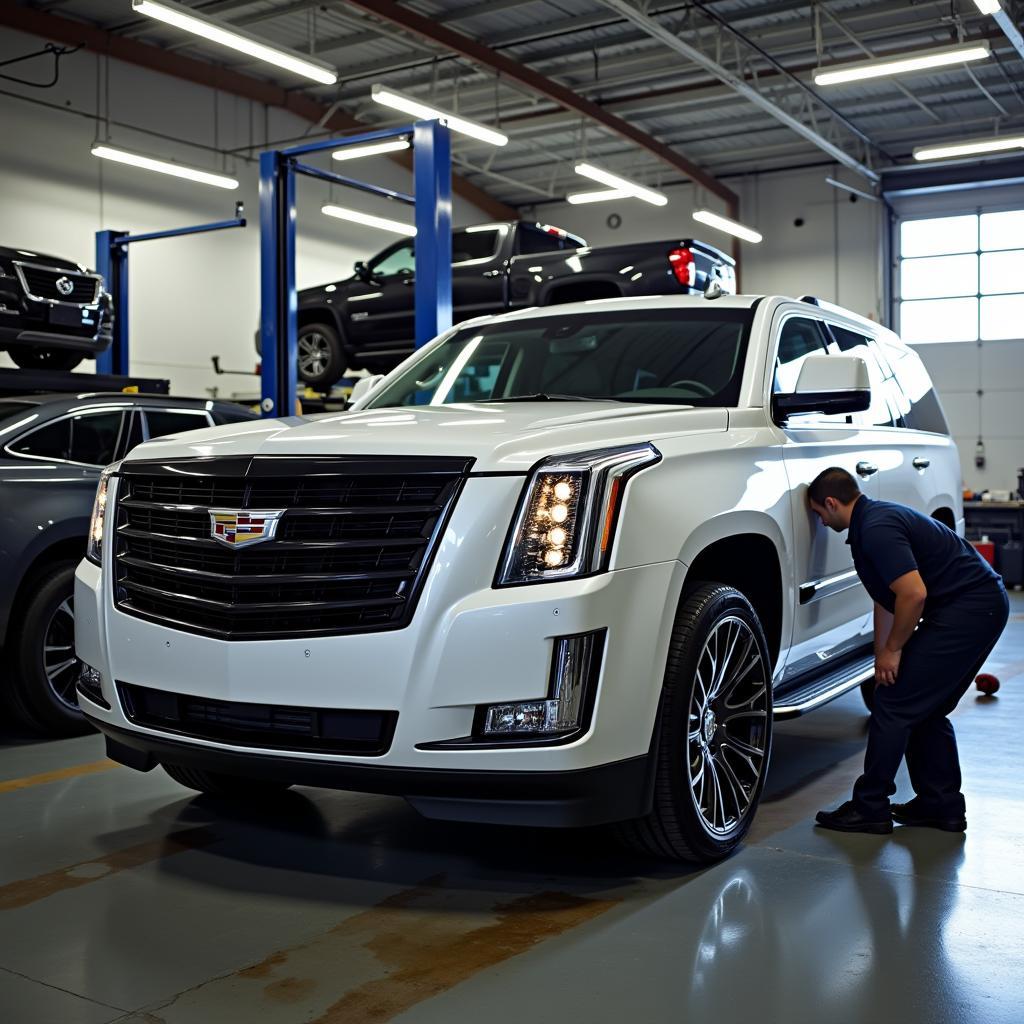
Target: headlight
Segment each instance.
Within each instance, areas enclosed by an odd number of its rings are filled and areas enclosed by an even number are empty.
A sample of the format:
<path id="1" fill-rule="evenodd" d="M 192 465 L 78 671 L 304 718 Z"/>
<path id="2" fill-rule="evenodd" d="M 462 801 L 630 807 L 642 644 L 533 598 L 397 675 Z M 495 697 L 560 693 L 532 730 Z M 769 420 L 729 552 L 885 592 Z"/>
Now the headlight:
<path id="1" fill-rule="evenodd" d="M 534 583 L 588 575 L 607 568 L 625 484 L 630 476 L 661 459 L 660 453 L 649 443 L 545 460 L 536 468 L 524 493 L 507 542 L 497 578 L 497 585 Z"/>
<path id="2" fill-rule="evenodd" d="M 108 495 L 110 480 L 116 473 L 121 463 L 115 463 L 102 471 L 98 485 L 90 522 L 86 555 L 89 560 L 98 565 L 102 565 L 102 545 L 108 505 Z"/>

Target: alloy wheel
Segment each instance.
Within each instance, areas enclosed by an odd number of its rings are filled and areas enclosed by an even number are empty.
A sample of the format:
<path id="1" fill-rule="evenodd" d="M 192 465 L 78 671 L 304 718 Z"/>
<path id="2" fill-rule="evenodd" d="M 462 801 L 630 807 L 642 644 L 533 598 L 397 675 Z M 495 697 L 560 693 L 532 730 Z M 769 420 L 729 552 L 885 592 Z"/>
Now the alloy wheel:
<path id="1" fill-rule="evenodd" d="M 704 828 L 713 836 L 722 837 L 733 831 L 746 815 L 767 763 L 769 679 L 762 653 L 750 626 L 740 617 L 728 616 L 717 622 L 708 637 L 699 657 L 689 711 L 687 738 L 688 777 L 692 797 Z"/>
<path id="2" fill-rule="evenodd" d="M 81 664 L 74 653 L 74 616 L 73 597 L 67 597 L 54 611 L 44 633 L 43 665 L 48 684 L 53 694 L 62 705 L 77 712 L 76 685 L 81 672 Z"/>
<path id="3" fill-rule="evenodd" d="M 331 352 L 328 340 L 324 335 L 316 332 L 309 332 L 298 339 L 298 358 L 300 370 L 305 377 L 315 377 L 325 372 L 331 362 Z"/>

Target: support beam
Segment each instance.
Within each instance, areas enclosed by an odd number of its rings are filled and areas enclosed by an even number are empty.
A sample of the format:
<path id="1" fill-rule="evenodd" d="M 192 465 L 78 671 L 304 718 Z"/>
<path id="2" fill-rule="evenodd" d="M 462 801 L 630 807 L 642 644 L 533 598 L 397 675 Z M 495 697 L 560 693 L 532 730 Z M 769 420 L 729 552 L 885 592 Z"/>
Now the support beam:
<path id="1" fill-rule="evenodd" d="M 704 69 L 734 90 L 737 94 L 763 110 L 831 156 L 835 160 L 873 182 L 880 180 L 878 174 L 815 130 L 784 110 L 729 70 L 682 39 L 651 17 L 638 9 L 628 0 L 599 0 L 606 6 L 615 11 L 649 35 Z"/>
<path id="2" fill-rule="evenodd" d="M 1024 37 L 1006 10 L 1001 8 L 996 12 L 992 16 L 1009 41 L 1022 59 L 1024 59 Z"/>
<path id="3" fill-rule="evenodd" d="M 726 202 L 733 216 L 737 215 L 738 197 L 734 192 L 700 167 L 647 133 L 610 113 L 599 105 L 557 82 L 461 33 L 455 31 L 390 0 L 345 0 L 349 5 L 382 19 L 462 55 L 479 65 L 493 70 L 502 76 L 550 99 L 567 109 L 583 116 L 646 150 Z"/>
<path id="4" fill-rule="evenodd" d="M 159 47 L 112 33 L 85 23 L 35 10 L 15 3 L 0 3 L 0 24 L 56 42 L 83 46 L 92 51 L 196 84 L 204 86 L 283 110 L 333 133 L 373 127 L 340 110 L 331 111 L 331 107 L 300 91 L 286 89 L 267 81 L 220 67 L 215 64 L 169 52 Z M 453 192 L 478 207 L 495 220 L 517 220 L 517 212 L 465 179 L 455 177 L 452 183 Z M 409 154 L 396 154 L 395 160 L 409 169 L 413 166 Z"/>

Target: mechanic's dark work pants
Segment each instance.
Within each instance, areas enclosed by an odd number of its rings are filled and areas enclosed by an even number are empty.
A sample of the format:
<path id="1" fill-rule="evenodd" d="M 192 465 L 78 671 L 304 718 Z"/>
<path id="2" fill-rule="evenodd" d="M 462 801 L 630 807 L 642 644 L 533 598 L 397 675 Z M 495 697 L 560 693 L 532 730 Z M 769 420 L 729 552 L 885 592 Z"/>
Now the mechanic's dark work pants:
<path id="1" fill-rule="evenodd" d="M 904 755 L 919 806 L 938 815 L 961 816 L 965 810 L 958 753 L 953 727 L 948 718 L 983 665 L 1008 621 L 1009 602 L 1001 582 L 976 588 L 941 608 L 929 611 L 904 648 L 895 685 L 876 686 L 863 774 L 854 785 L 853 799 L 858 810 L 873 817 L 887 814 L 890 796 L 896 792 L 895 777 Z"/>

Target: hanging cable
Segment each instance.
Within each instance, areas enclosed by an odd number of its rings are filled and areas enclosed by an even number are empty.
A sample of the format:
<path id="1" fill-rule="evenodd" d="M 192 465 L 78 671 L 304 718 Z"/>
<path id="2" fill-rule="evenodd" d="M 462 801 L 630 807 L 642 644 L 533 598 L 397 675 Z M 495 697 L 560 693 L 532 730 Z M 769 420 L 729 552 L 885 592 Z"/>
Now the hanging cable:
<path id="1" fill-rule="evenodd" d="M 60 61 L 62 57 L 76 52 L 82 49 L 82 45 L 72 48 L 62 47 L 49 43 L 41 50 L 0 62 L 0 67 L 5 67 L 42 56 L 52 55 L 53 59 L 52 79 L 48 82 L 36 82 L 0 73 L 0 78 L 22 85 L 34 88 L 46 89 L 54 87 L 58 83 L 60 72 Z"/>

